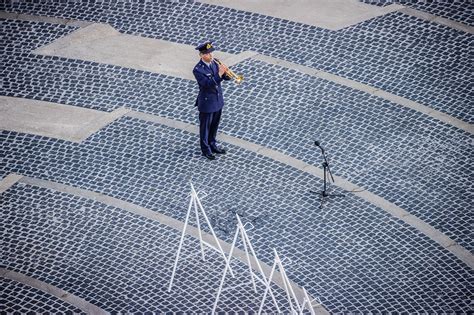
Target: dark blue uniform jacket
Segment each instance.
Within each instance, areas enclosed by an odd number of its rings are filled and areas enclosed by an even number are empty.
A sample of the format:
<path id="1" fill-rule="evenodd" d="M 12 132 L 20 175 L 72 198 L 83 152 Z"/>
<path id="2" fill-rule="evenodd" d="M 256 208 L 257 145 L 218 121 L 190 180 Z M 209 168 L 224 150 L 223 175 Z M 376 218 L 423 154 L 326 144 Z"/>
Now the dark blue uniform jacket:
<path id="1" fill-rule="evenodd" d="M 210 113 L 219 111 L 224 105 L 221 83 L 224 80 L 231 80 L 227 75 L 223 75 L 221 79 L 218 73 L 218 66 L 215 62 L 211 62 L 211 67 L 208 67 L 201 59 L 194 68 L 193 73 L 199 85 L 199 93 L 196 102 L 199 111 L 205 113 Z"/>

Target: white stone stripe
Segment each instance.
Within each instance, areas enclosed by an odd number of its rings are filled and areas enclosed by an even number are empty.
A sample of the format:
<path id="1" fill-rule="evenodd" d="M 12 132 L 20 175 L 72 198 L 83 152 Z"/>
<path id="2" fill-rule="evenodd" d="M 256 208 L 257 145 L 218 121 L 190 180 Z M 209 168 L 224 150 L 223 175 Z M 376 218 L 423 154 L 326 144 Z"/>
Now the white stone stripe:
<path id="1" fill-rule="evenodd" d="M 417 111 L 443 122 L 463 130 L 474 135 L 474 126 L 466 122 L 449 115 L 433 109 L 429 107 L 413 101 L 379 89 L 359 82 L 348 79 L 326 72 L 294 63 L 268 56 L 259 54 L 254 56 L 251 58 L 258 60 L 288 68 L 293 69 L 312 76 L 321 78 L 326 80 L 371 94 L 403 106 Z"/>
<path id="2" fill-rule="evenodd" d="M 23 177 L 24 176 L 20 175 L 12 173 L 8 175 L 0 181 L 0 194 L 1 194 L 11 187 Z"/>
<path id="3" fill-rule="evenodd" d="M 0 130 L 7 130 L 56 138 L 79 143 L 83 141 L 94 133 L 130 111 L 129 109 L 123 108 L 119 108 L 111 112 L 107 112 L 68 105 L 14 97 L 0 96 Z"/>
<path id="4" fill-rule="evenodd" d="M 40 290 L 58 298 L 59 299 L 89 314 L 108 314 L 110 313 L 92 304 L 81 298 L 67 292 L 59 288 L 52 285 L 20 273 L 3 268 L 0 268 L 0 275 L 4 278 L 8 279 L 13 280 L 26 285 Z"/>
<path id="5" fill-rule="evenodd" d="M 40 22 L 65 25 L 79 27 L 84 27 L 89 25 L 93 23 L 93 22 L 75 20 L 73 19 L 68 19 L 52 17 L 35 15 L 24 14 L 14 13 L 4 11 L 0 11 L 0 18 L 5 19 L 19 20 L 28 21 Z"/>
<path id="6" fill-rule="evenodd" d="M 125 68 L 131 68 L 191 80 L 195 80 L 192 70 L 199 60 L 199 55 L 194 46 L 165 40 L 149 38 L 133 35 L 123 34 L 108 24 L 95 23 L 85 27 L 81 28 L 34 50 L 32 53 L 50 56 L 57 56 L 69 59 L 85 60 L 105 64 L 110 64 Z M 221 51 L 217 52 L 222 60 L 234 56 Z"/>
<path id="7" fill-rule="evenodd" d="M 198 0 L 200 2 L 211 5 L 226 7 L 241 11 L 267 16 L 271 16 L 281 19 L 314 26 L 335 31 L 397 10 L 403 6 L 396 4 L 392 4 L 384 7 L 371 5 L 355 0 L 268 0 L 264 1 L 248 0 Z"/>
<path id="8" fill-rule="evenodd" d="M 339 176 L 334 176 L 335 181 L 335 185 L 349 192 L 353 192 L 363 199 L 373 204 L 409 225 L 415 228 L 420 232 L 428 237 L 450 252 L 473 269 L 474 269 L 474 255 L 469 251 L 441 232 L 437 230 L 430 225 L 398 206 L 367 190 L 354 184 Z M 248 141 L 225 134 L 219 133 L 218 135 L 221 141 L 234 145 L 272 159 L 323 179 L 323 171 L 319 168 L 280 152 Z M 143 113 L 131 111 L 127 116 L 164 125 L 197 134 L 199 133 L 198 126 L 187 123 L 176 121 L 171 119 Z"/>
<path id="9" fill-rule="evenodd" d="M 121 107 L 113 111 L 102 116 L 97 116 L 94 120 L 90 121 L 85 124 L 79 129 L 75 135 L 75 141 L 79 142 L 83 141 L 93 134 L 97 132 L 101 129 L 130 112 L 131 110 L 127 108 Z M 95 111 L 98 112 L 100 111 Z"/>
<path id="10" fill-rule="evenodd" d="M 408 7 L 406 7 L 399 10 L 398 11 L 407 15 L 413 16 L 427 21 L 443 25 L 461 31 L 472 34 L 474 34 L 474 27 L 468 25 L 463 23 L 438 16 L 425 12 Z"/>
<path id="11" fill-rule="evenodd" d="M 181 232 L 185 223 L 165 215 L 134 204 L 129 202 L 123 201 L 116 198 L 99 193 L 59 183 L 23 176 L 19 182 L 34 186 L 46 188 L 69 194 L 86 198 L 108 205 L 125 210 L 168 226 Z M 246 253 L 238 248 L 234 248 L 233 256 L 247 265 Z M 302 301 L 304 297 L 304 293 L 302 288 L 292 281 L 290 281 L 298 299 Z M 202 237 L 204 241 L 217 248 L 217 246 L 212 235 L 202 231 Z M 189 225 L 185 233 L 199 240 L 199 233 L 198 229 Z M 319 315 L 328 315 L 329 313 L 322 305 L 314 306 L 314 311 Z M 260 260 L 260 263 L 265 274 L 268 278 L 271 271 L 271 267 Z M 232 245 L 219 239 L 220 245 L 226 253 L 230 252 L 231 246 Z M 274 283 L 284 289 L 284 286 L 280 272 L 274 278 Z M 258 271 L 258 267 L 253 260 L 250 264 L 254 270 Z"/>

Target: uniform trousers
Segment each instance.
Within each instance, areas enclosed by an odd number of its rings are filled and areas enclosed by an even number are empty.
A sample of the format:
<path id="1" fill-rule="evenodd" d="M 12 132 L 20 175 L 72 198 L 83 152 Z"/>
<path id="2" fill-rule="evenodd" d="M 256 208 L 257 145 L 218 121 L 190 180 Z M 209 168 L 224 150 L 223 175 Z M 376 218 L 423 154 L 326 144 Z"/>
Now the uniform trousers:
<path id="1" fill-rule="evenodd" d="M 208 113 L 199 112 L 200 128 L 200 144 L 202 153 L 206 155 L 212 153 L 211 148 L 214 149 L 217 147 L 216 137 L 221 115 L 222 109 L 216 112 Z"/>

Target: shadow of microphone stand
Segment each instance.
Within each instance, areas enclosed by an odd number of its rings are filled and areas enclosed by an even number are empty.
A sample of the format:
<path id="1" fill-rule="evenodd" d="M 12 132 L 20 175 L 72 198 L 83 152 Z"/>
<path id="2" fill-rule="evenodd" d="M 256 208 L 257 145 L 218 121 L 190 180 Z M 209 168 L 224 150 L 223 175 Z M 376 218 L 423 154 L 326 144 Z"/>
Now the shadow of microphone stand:
<path id="1" fill-rule="evenodd" d="M 310 190 L 311 193 L 318 193 L 320 196 L 321 205 L 320 203 L 320 209 L 322 209 L 324 204 L 327 200 L 328 198 L 335 197 L 345 197 L 345 195 L 341 194 L 329 194 L 328 191 L 328 181 L 332 180 L 333 184 L 335 181 L 332 174 L 332 173 L 330 169 L 329 163 L 326 156 L 324 148 L 321 146 L 319 141 L 314 141 L 315 145 L 320 148 L 322 155 L 324 160 L 322 164 L 323 168 L 323 179 L 324 181 L 323 186 L 323 190 L 320 192 Z"/>

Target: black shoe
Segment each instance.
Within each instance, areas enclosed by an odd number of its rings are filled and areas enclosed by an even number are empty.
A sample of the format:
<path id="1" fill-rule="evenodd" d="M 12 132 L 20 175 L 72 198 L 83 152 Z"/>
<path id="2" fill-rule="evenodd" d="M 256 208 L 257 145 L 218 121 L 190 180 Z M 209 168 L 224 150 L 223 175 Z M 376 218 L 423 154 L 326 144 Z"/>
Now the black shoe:
<path id="1" fill-rule="evenodd" d="M 223 148 L 217 148 L 219 147 L 212 148 L 211 146 L 211 150 L 213 153 L 220 154 L 226 154 L 226 150 Z"/>
<path id="2" fill-rule="evenodd" d="M 216 159 L 215 155 L 214 155 L 211 153 L 206 153 L 208 154 L 203 154 L 206 158 L 210 160 L 214 160 Z"/>

